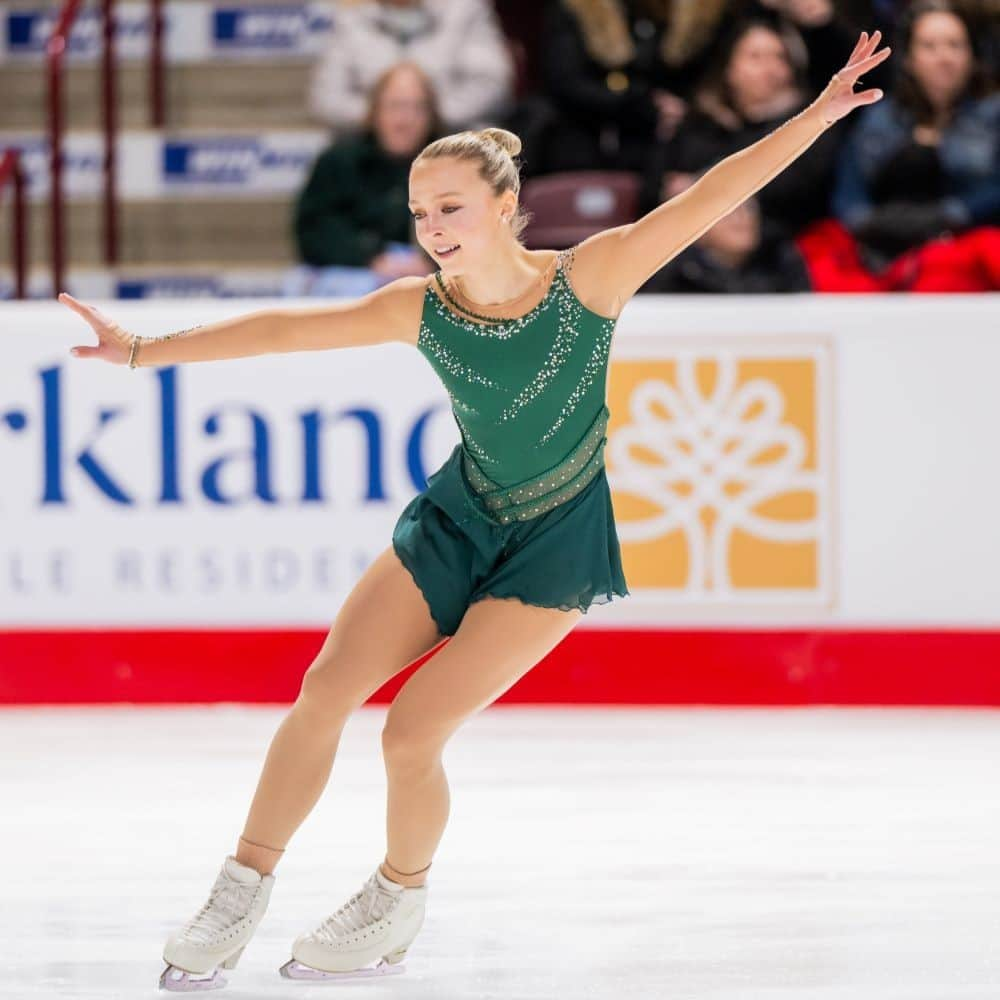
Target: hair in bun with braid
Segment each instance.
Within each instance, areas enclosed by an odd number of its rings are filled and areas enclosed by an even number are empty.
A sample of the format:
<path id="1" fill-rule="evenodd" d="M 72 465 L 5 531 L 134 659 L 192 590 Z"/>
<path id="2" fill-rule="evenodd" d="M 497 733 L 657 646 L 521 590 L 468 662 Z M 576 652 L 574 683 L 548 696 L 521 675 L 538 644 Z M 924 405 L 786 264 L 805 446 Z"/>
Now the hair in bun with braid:
<path id="1" fill-rule="evenodd" d="M 522 147 L 521 139 L 513 132 L 500 128 L 489 127 L 476 131 L 468 130 L 442 137 L 428 144 L 414 159 L 413 163 L 447 157 L 476 163 L 479 175 L 490 186 L 496 197 L 511 189 L 518 196 L 520 192 L 520 181 L 519 164 L 513 159 L 520 154 Z M 519 240 L 532 216 L 519 205 L 510 223 L 515 238 Z"/>

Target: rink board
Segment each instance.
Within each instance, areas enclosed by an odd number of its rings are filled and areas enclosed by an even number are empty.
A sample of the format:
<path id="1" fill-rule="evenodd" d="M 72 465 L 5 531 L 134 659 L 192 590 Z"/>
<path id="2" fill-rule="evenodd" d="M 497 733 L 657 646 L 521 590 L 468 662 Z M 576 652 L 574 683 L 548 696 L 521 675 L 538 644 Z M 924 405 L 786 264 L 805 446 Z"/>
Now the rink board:
<path id="1" fill-rule="evenodd" d="M 995 525 L 1000 479 L 991 432 L 1000 422 L 994 372 L 1000 369 L 1000 309 L 994 296 L 637 298 L 626 308 L 616 331 L 609 384 L 608 471 L 631 598 L 593 609 L 572 636 L 510 694 L 537 700 L 800 702 L 1000 703 L 1000 534 Z M 83 323 L 59 305 L 5 305 L 0 383 L 0 701 L 285 699 L 293 696 L 299 679 L 350 588 L 388 541 L 395 518 L 459 439 L 444 390 L 423 358 L 401 344 L 134 371 L 70 358 L 69 345 L 90 342 Z M 97 303 L 128 328 L 149 336 L 264 308 L 294 308 L 306 302 Z"/>

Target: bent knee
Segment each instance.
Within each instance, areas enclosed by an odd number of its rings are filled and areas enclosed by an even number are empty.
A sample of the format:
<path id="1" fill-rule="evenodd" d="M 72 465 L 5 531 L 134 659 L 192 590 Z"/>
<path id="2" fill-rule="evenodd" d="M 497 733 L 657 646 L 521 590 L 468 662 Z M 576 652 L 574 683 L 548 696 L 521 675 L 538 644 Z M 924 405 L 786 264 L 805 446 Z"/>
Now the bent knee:
<path id="1" fill-rule="evenodd" d="M 426 721 L 411 720 L 404 718 L 394 718 L 391 710 L 381 734 L 383 756 L 387 766 L 395 770 L 404 769 L 423 768 L 437 763 L 450 734 L 445 727 L 434 726 Z"/>
<path id="2" fill-rule="evenodd" d="M 325 714 L 345 718 L 365 701 L 371 692 L 367 689 L 360 690 L 355 683 L 351 683 L 347 672 L 335 657 L 315 660 L 304 673 L 301 681 L 298 702 Z"/>

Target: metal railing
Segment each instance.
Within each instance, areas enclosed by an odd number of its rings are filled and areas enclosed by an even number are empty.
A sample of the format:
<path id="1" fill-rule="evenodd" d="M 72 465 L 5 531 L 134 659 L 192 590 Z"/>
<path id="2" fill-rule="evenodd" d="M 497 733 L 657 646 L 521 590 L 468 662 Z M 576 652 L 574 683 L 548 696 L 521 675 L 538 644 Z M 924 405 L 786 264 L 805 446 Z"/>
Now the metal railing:
<path id="1" fill-rule="evenodd" d="M 50 211 L 52 294 L 56 296 L 62 291 L 65 271 L 65 204 L 62 180 L 64 119 L 62 104 L 62 67 L 70 31 L 84 0 L 66 0 L 46 50 L 48 69 L 48 102 L 50 157 Z M 103 45 L 101 75 L 103 150 L 103 238 L 105 262 L 110 266 L 118 262 L 116 135 L 117 131 L 116 76 L 113 0 L 102 0 Z"/>
<path id="2" fill-rule="evenodd" d="M 164 25 L 163 0 L 150 0 L 150 54 L 149 73 L 150 120 L 153 128 L 162 128 L 165 124 L 165 90 L 163 26 Z"/>
<path id="3" fill-rule="evenodd" d="M 14 268 L 14 279 L 15 297 L 20 299 L 27 298 L 27 284 L 28 242 L 26 220 L 26 183 L 19 149 L 8 149 L 0 159 L 0 200 L 8 182 L 12 183 L 13 213 L 12 242 L 12 257 Z"/>

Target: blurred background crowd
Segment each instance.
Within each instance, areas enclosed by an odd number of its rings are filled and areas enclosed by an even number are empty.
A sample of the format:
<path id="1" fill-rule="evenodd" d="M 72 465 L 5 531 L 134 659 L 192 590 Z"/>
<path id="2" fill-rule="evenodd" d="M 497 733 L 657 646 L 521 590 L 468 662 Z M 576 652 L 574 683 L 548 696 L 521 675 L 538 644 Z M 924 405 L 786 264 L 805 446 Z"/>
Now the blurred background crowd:
<path id="1" fill-rule="evenodd" d="M 52 297 L 55 283 L 82 297 L 356 296 L 403 275 L 430 273 L 435 265 L 418 247 L 407 204 L 409 164 L 426 142 L 455 131 L 500 125 L 520 135 L 521 200 L 530 221 L 521 238 L 529 248 L 566 248 L 598 231 L 629 223 L 685 189 L 719 161 L 764 137 L 812 102 L 850 55 L 861 31 L 880 30 L 893 55 L 860 82 L 886 95 L 832 126 L 776 177 L 655 274 L 642 292 L 980 292 L 1000 289 L 1000 0 L 236 0 L 163 0 L 163 45 L 153 48 L 155 17 L 147 0 L 9 0 L 0 17 L 0 300 L 13 294 L 12 275 L 31 263 L 27 297 Z M 58 22 L 66 27 L 67 64 L 61 98 L 55 95 L 52 53 L 60 44 Z M 27 189 L 32 208 L 26 211 L 6 192 Z M 27 185 L 14 183 L 17 157 L 26 169 Z M 108 56 L 108 34 L 118 37 L 118 56 Z M 104 56 L 121 64 L 113 79 Z"/>
<path id="2" fill-rule="evenodd" d="M 720 159 L 758 140 L 810 103 L 847 59 L 861 30 L 880 29 L 895 55 L 861 82 L 884 89 L 886 97 L 831 127 L 787 169 L 652 277 L 642 292 L 980 291 L 1000 288 L 1000 96 L 996 91 L 1000 22 L 997 0 L 850 0 L 495 0 L 339 0 L 328 46 L 312 69 L 307 97 L 311 114 L 332 131 L 295 200 L 291 221 L 300 262 L 318 273 L 358 276 L 358 289 L 435 268 L 416 244 L 406 202 L 409 162 L 424 144 L 443 133 L 489 125 L 508 127 L 523 139 L 521 200 L 533 217 L 524 237 L 528 246 L 563 248 L 601 229 L 631 221 L 688 186 Z"/>

